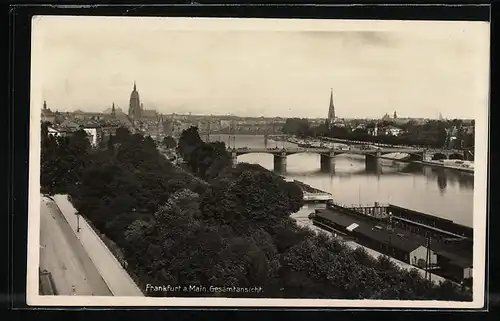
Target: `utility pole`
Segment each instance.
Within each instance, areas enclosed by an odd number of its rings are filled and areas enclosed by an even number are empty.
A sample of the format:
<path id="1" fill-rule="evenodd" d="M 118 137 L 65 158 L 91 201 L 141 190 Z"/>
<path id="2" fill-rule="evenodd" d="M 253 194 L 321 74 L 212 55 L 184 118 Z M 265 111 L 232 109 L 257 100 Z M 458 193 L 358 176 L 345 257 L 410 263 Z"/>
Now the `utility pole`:
<path id="1" fill-rule="evenodd" d="M 430 232 L 427 232 L 426 234 L 427 240 L 426 248 L 427 246 L 426 253 L 426 259 L 425 276 L 426 280 L 428 278 L 430 282 L 431 280 L 431 273 L 430 271 L 432 263 L 431 260 L 432 259 L 430 245 L 431 247 L 431 239 Z"/>
<path id="2" fill-rule="evenodd" d="M 233 137 L 233 145 L 234 149 L 236 149 L 235 142 L 236 126 L 236 122 L 233 118 L 233 131 L 232 129 Z"/>
<path id="3" fill-rule="evenodd" d="M 389 255 L 391 258 L 393 253 L 392 248 L 392 234 L 393 230 L 392 223 L 392 212 L 388 212 L 388 217 L 386 229 L 388 233 L 388 249 Z"/>

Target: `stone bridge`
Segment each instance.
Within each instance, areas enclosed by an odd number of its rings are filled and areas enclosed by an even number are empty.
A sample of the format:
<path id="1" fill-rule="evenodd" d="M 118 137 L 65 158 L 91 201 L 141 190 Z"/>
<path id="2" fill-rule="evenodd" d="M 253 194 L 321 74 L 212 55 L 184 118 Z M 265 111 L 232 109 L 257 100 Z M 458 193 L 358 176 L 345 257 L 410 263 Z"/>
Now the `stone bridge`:
<path id="1" fill-rule="evenodd" d="M 424 161 L 434 159 L 436 155 L 441 159 L 446 158 L 463 159 L 467 159 L 466 151 L 440 150 L 421 149 L 409 148 L 374 147 L 364 148 L 351 146 L 349 149 L 331 148 L 299 147 L 275 148 L 251 148 L 247 147 L 235 148 L 230 148 L 229 150 L 232 159 L 233 165 L 237 165 L 237 157 L 241 155 L 253 153 L 265 153 L 274 155 L 274 169 L 282 172 L 286 171 L 287 160 L 287 156 L 300 153 L 314 153 L 320 155 L 321 170 L 326 171 L 330 171 L 334 166 L 334 158 L 339 155 L 344 154 L 354 154 L 365 155 L 365 164 L 368 169 L 375 169 L 379 167 L 379 161 L 385 154 L 398 153 L 405 153 L 409 155 L 405 160 L 410 161 Z"/>

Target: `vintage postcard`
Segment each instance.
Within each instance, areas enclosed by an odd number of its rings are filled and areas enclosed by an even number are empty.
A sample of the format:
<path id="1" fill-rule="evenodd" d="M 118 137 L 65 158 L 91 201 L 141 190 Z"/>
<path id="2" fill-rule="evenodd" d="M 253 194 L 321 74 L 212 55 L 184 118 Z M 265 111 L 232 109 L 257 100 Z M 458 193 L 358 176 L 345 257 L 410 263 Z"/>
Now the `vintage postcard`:
<path id="1" fill-rule="evenodd" d="M 33 18 L 32 43 L 28 278 L 27 301 L 32 306 L 145 306 L 421 308 L 481 308 L 484 302 L 487 213 L 487 148 L 489 96 L 489 26 L 487 22 L 176 18 L 37 16 Z"/>

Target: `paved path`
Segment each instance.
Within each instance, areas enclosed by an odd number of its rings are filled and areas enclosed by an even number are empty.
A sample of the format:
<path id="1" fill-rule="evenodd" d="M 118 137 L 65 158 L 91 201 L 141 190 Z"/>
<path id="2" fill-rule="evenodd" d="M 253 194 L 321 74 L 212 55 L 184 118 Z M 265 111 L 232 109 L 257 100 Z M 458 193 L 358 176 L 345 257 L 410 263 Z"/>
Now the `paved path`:
<path id="1" fill-rule="evenodd" d="M 53 201 L 46 199 L 42 197 L 41 201 L 40 220 L 40 268 L 42 271 L 46 270 L 51 273 L 57 295 L 80 295 L 111 296 L 112 294 L 85 250 L 77 238 L 61 213 Z"/>
<path id="2" fill-rule="evenodd" d="M 87 252 L 110 289 L 114 296 L 144 296 L 132 279 L 115 257 L 92 228 L 88 224 L 84 219 L 79 218 L 80 231 L 76 233 L 77 227 L 77 217 L 75 209 L 68 199 L 66 195 L 55 195 L 53 199 L 68 222 L 77 237 Z"/>

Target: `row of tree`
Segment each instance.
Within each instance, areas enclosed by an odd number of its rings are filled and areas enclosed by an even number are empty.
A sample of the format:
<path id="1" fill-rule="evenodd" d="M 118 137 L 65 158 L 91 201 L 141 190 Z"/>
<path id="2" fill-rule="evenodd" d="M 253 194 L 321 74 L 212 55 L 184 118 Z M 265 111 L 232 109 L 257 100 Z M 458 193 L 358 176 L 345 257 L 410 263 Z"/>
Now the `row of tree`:
<path id="1" fill-rule="evenodd" d="M 257 165 L 245 164 L 231 167 L 224 143 L 203 143 L 195 127 L 184 131 L 178 142 L 178 152 L 187 163 L 190 173 L 173 165 L 157 149 L 153 140 L 120 127 L 103 149 L 91 151 L 83 132 L 78 132 L 68 138 L 54 138 L 44 133 L 42 144 L 42 187 L 49 193 L 68 193 L 79 211 L 122 249 L 129 271 L 138 277 L 140 285 L 144 290 L 146 284 L 165 284 L 185 286 L 262 287 L 263 291 L 255 293 L 227 292 L 206 292 L 148 293 L 148 295 L 311 298 L 431 299 L 454 300 L 470 300 L 471 296 L 447 282 L 437 286 L 421 278 L 418 273 L 401 270 L 385 258 L 376 260 L 362 250 L 352 250 L 341 242 L 300 227 L 289 216 L 303 205 L 303 191 L 296 185 Z"/>
<path id="2" fill-rule="evenodd" d="M 386 120 L 377 123 L 374 121 L 367 123 L 364 128 L 357 128 L 358 123 L 354 122 L 351 126 L 343 126 L 345 127 L 333 126 L 329 127 L 325 124 L 321 124 L 316 126 L 311 125 L 307 119 L 292 118 L 287 120 L 282 129 L 285 134 L 296 135 L 300 137 L 327 137 L 387 144 L 396 145 L 406 145 L 439 148 L 443 147 L 460 149 L 474 147 L 474 133 L 467 132 L 466 128 L 461 120 L 439 121 L 432 120 L 422 124 L 418 124 L 414 121 L 410 121 L 404 124 L 398 125 L 392 121 Z M 397 136 L 383 132 L 383 129 L 390 126 L 394 126 L 399 128 L 403 131 Z M 373 130 L 377 125 L 379 133 L 373 136 Z M 457 129 L 453 134 L 453 128 Z"/>

